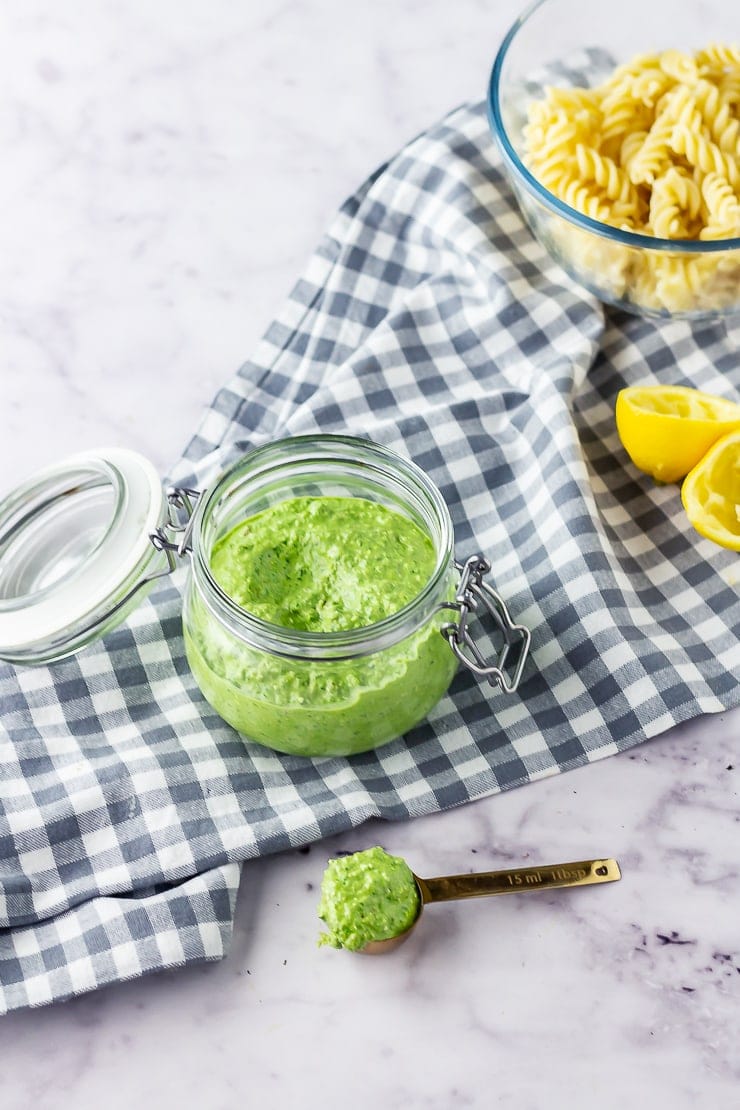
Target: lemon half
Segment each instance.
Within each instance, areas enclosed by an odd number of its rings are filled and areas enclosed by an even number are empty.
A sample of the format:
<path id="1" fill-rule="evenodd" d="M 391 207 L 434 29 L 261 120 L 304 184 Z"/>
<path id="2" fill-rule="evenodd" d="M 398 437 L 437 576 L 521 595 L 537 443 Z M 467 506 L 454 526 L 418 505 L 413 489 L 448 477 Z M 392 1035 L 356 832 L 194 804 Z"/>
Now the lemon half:
<path id="1" fill-rule="evenodd" d="M 619 392 L 616 403 L 616 422 L 620 440 L 635 466 L 664 483 L 680 481 L 694 468 L 717 440 L 736 429 L 740 429 L 740 404 L 689 387 L 655 385 L 627 387 Z"/>
<path id="2" fill-rule="evenodd" d="M 683 484 L 681 494 L 685 510 L 693 526 L 700 534 L 724 547 L 740 552 L 740 430 L 736 430 L 719 439 L 687 476 Z"/>

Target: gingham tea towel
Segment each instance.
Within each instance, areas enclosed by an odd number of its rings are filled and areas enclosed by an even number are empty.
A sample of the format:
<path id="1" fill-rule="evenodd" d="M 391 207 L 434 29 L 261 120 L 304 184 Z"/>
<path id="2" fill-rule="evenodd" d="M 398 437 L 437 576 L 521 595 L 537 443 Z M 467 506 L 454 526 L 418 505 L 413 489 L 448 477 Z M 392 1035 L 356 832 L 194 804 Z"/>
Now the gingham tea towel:
<path id="1" fill-rule="evenodd" d="M 650 321 L 603 309 L 552 264 L 524 225 L 491 141 L 483 105 L 463 106 L 406 147 L 346 202 L 254 357 L 216 398 L 172 478 L 205 487 L 226 464 L 250 447 L 282 436 L 329 431 L 365 435 L 415 459 L 439 486 L 453 514 L 458 558 L 480 550 L 491 557 L 496 585 L 517 618 L 531 628 L 533 650 L 518 695 L 505 698 L 463 672 L 424 724 L 378 751 L 349 759 L 305 760 L 246 745 L 205 703 L 187 669 L 180 624 L 182 571 L 156 592 L 105 642 L 51 668 L 0 668 L 0 1003 L 3 1009 L 42 1004 L 146 972 L 221 956 L 228 946 L 240 861 L 317 840 L 377 815 L 396 820 L 444 809 L 616 753 L 695 715 L 724 710 L 740 702 L 740 609 L 737 556 L 701 539 L 685 520 L 677 486 L 659 487 L 631 467 L 615 435 L 613 408 L 618 388 L 637 381 L 683 382 L 733 397 L 740 384 L 737 325 Z"/>

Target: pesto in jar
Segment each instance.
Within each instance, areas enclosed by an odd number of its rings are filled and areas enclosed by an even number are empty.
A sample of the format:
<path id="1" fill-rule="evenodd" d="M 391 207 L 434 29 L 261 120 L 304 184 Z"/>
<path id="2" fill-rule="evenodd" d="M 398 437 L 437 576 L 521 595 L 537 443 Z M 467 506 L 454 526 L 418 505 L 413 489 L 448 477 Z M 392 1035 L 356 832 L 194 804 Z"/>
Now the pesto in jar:
<path id="1" fill-rule="evenodd" d="M 226 594 L 243 609 L 267 622 L 298 631 L 317 632 L 343 631 L 369 626 L 400 610 L 420 592 L 434 570 L 435 554 L 431 538 L 409 518 L 381 504 L 363 498 L 341 497 L 303 497 L 287 499 L 243 521 L 216 544 L 211 557 L 211 572 Z"/>
<path id="2" fill-rule="evenodd" d="M 360 753 L 400 736 L 423 718 L 446 691 L 456 669 L 456 660 L 439 628 L 449 617 L 438 609 L 410 626 L 409 634 L 384 648 L 330 659 L 273 654 L 233 635 L 221 624 L 196 592 L 190 591 L 184 620 L 185 642 L 191 669 L 204 695 L 220 715 L 246 737 L 281 752 L 318 757 Z M 252 616 L 297 633 L 334 633 L 372 626 L 402 609 L 419 595 L 435 571 L 436 555 L 431 537 L 409 517 L 365 497 L 316 497 L 288 498 L 242 521 L 215 544 L 210 560 L 212 575 L 229 598 Z M 454 595 L 452 567 L 448 594 Z"/>

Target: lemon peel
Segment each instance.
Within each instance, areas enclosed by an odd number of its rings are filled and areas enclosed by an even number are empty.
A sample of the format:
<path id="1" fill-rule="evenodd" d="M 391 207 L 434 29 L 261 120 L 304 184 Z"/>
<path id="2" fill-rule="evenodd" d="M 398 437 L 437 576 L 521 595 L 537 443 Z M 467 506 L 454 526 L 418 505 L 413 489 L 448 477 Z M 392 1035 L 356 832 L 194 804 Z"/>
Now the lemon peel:
<path id="1" fill-rule="evenodd" d="M 680 481 L 698 464 L 717 440 L 740 427 L 740 404 L 724 398 L 685 386 L 648 385 L 625 387 L 617 396 L 615 412 L 617 429 L 621 442 L 634 465 L 660 482 L 669 483 Z"/>
<path id="2" fill-rule="evenodd" d="M 726 548 L 740 552 L 740 429 L 720 437 L 688 475 L 683 484 L 681 494 L 683 504 L 691 524 L 703 536 Z"/>

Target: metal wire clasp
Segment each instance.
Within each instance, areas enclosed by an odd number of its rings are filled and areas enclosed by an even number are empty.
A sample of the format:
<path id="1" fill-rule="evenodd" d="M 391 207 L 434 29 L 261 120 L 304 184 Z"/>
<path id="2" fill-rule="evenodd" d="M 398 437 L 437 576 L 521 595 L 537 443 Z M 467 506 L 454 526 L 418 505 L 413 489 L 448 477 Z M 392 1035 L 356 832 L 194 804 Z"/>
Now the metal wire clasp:
<path id="1" fill-rule="evenodd" d="M 455 563 L 461 577 L 455 600 L 443 606 L 459 613 L 457 621 L 444 624 L 441 629 L 458 659 L 476 675 L 487 680 L 492 687 L 498 685 L 505 693 L 514 693 L 518 687 L 531 642 L 531 634 L 526 627 L 514 623 L 503 600 L 483 578 L 491 569 L 490 563 L 479 554 L 468 558 L 463 565 Z M 488 663 L 472 637 L 468 625 L 471 614 L 479 614 L 481 607 L 492 617 L 504 642 L 494 663 Z M 509 657 L 512 652 L 516 652 L 512 661 Z M 510 676 L 506 669 L 508 663 Z"/>
<path id="2" fill-rule="evenodd" d="M 195 510 L 202 491 L 181 487 L 170 486 L 166 491 L 167 513 L 167 520 L 149 535 L 150 541 L 156 549 L 163 552 L 168 562 L 168 570 L 162 573 L 169 573 L 174 570 L 177 564 L 177 559 L 191 552 L 191 539 L 195 518 Z"/>
<path id="3" fill-rule="evenodd" d="M 167 565 L 163 568 L 151 570 L 132 585 L 131 589 L 106 613 L 107 617 L 125 608 L 135 596 L 146 590 L 159 579 L 167 577 L 177 568 L 177 558 L 191 552 L 190 540 L 194 523 L 194 514 L 197 503 L 201 495 L 199 491 L 178 487 L 169 487 L 166 492 L 167 518 L 155 531 L 149 534 L 149 539 L 155 549 L 165 555 Z"/>

